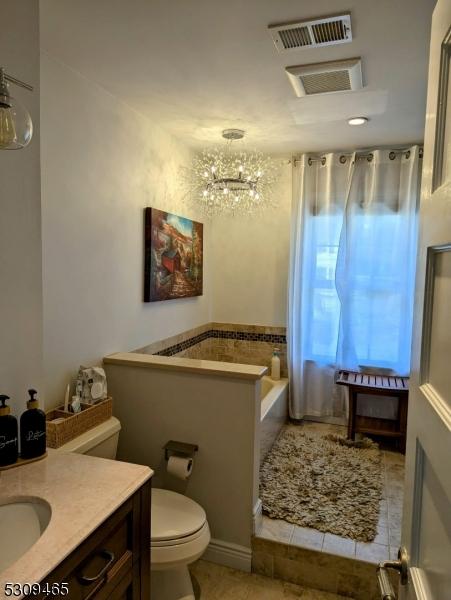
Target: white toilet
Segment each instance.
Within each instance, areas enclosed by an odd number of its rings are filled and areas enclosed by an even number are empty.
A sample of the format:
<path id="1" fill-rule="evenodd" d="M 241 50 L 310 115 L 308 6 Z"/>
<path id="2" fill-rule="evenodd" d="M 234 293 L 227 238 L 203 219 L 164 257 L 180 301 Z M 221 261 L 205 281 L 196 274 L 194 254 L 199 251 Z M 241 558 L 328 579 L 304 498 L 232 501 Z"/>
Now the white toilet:
<path id="1" fill-rule="evenodd" d="M 152 573 L 151 586 L 153 600 L 194 600 L 194 594 L 188 569 L 188 565 L 198 559 L 205 551 L 210 541 L 210 532 L 204 509 L 190 498 L 168 490 L 152 489 L 151 527 L 151 569 Z M 105 422 L 81 435 L 59 448 L 59 452 L 75 452 L 104 458 L 115 459 L 120 429 L 120 422 L 114 416 Z"/>

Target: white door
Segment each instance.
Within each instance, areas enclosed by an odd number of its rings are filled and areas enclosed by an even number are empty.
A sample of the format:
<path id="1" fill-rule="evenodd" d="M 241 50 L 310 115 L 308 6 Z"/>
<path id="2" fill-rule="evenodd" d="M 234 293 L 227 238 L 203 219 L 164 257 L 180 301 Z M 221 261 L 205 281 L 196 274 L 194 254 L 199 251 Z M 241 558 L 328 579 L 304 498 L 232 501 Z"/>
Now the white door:
<path id="1" fill-rule="evenodd" d="M 431 40 L 420 218 L 420 243 L 416 290 L 413 359 L 409 403 L 408 436 L 406 462 L 406 484 L 402 533 L 402 545 L 407 549 L 408 565 L 408 582 L 399 588 L 399 598 L 411 600 L 451 600 L 451 68 L 451 0 L 438 0 L 433 16 Z"/>

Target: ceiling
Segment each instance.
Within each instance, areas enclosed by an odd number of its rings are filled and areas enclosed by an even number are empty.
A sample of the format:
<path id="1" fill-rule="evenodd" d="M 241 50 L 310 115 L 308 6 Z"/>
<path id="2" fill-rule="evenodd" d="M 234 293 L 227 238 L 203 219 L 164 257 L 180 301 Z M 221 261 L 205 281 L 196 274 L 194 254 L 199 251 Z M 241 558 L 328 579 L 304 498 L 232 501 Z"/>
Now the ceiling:
<path id="1" fill-rule="evenodd" d="M 41 0 L 41 46 L 48 53 L 95 81 L 131 106 L 170 131 L 184 143 L 196 148 L 219 142 L 223 128 L 238 127 L 246 130 L 247 145 L 269 152 L 280 153 L 369 147 L 379 145 L 395 145 L 423 140 L 430 22 L 435 0 L 265 0 Z M 336 14 L 351 11 L 353 43 L 315 49 L 302 49 L 284 54 L 278 54 L 267 30 L 267 25 Z M 284 71 L 285 66 L 356 57 L 362 57 L 364 89 L 297 99 Z M 345 119 L 358 115 L 370 117 L 369 124 L 350 128 Z"/>

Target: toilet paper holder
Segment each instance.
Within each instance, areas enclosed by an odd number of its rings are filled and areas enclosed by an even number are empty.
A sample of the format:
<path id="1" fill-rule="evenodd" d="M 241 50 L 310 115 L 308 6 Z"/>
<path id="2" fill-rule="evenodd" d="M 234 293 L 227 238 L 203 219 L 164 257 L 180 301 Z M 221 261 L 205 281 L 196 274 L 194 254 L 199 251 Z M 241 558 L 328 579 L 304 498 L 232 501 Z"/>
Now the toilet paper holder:
<path id="1" fill-rule="evenodd" d="M 177 455 L 193 457 L 194 453 L 198 451 L 198 445 L 171 440 L 165 444 L 163 448 L 165 452 L 165 460 L 168 461 L 171 454 L 177 454 Z"/>

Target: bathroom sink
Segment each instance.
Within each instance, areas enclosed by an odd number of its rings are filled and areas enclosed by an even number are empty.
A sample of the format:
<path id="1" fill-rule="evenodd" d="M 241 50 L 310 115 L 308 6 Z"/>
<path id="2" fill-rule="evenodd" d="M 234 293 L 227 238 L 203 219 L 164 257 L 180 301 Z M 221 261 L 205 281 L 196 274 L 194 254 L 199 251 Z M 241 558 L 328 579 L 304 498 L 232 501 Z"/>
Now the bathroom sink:
<path id="1" fill-rule="evenodd" d="M 49 504 L 45 501 L 39 498 L 25 499 L 13 499 L 5 500 L 0 506 L 0 539 L 2 550 L 0 554 L 0 573 L 23 555 L 38 540 L 45 530 L 49 523 L 51 516 L 51 509 Z"/>

